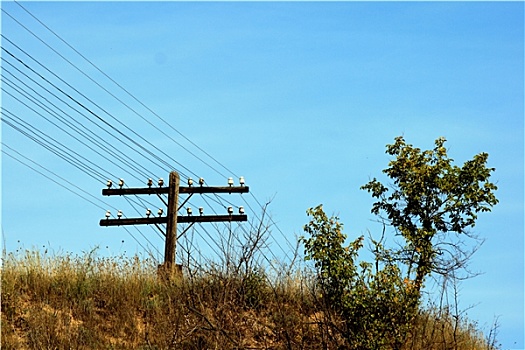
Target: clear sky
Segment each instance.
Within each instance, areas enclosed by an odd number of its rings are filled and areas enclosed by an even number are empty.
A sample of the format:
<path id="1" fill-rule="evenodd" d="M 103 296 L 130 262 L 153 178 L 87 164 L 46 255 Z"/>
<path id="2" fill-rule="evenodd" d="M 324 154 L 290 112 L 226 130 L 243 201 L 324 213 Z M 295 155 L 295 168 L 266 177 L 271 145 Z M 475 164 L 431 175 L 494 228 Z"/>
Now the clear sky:
<path id="1" fill-rule="evenodd" d="M 23 6 L 59 36 L 51 33 L 15 2 L 3 1 L 2 5 L 2 46 L 107 123 L 101 129 L 91 122 L 87 110 L 77 112 L 64 105 L 65 95 L 56 98 L 20 73 L 29 71 L 6 52 L 2 51 L 2 223 L 3 244 L 8 251 L 33 248 L 78 253 L 100 246 L 100 254 L 145 254 L 144 246 L 160 259 L 163 241 L 150 227 L 140 229 L 104 228 L 97 226 L 106 209 L 122 208 L 128 217 L 141 216 L 122 198 L 102 198 L 101 191 L 107 178 L 124 178 L 128 187 L 144 187 L 146 176 L 167 178 L 171 167 L 192 178 L 203 176 L 209 185 L 226 185 L 226 177 L 243 175 L 254 196 L 227 196 L 230 203 L 254 208 L 271 199 L 270 211 L 273 221 L 270 258 L 285 256 L 308 220 L 305 210 L 322 203 L 329 214 L 339 215 L 350 237 L 381 230 L 370 213 L 372 198 L 358 188 L 372 177 L 380 177 L 389 160 L 384 147 L 400 134 L 416 147 L 431 148 L 435 139 L 444 135 L 451 156 L 459 165 L 481 151 L 489 153 L 500 202 L 491 213 L 481 215 L 473 231 L 486 241 L 473 258 L 470 268 L 484 274 L 461 283 L 461 305 L 468 313 L 486 331 L 499 316 L 499 338 L 505 349 L 524 349 L 524 205 L 524 4 L 496 2 L 368 2 L 257 2 L 22 2 Z M 43 108 L 38 114 L 15 99 L 17 86 L 42 102 L 59 116 L 58 107 L 78 122 L 77 128 L 109 142 L 96 153 L 42 118 Z M 11 125 L 61 143 L 58 149 L 77 152 L 66 162 L 15 130 Z M 143 157 L 105 132 L 132 138 L 152 153 Z M 90 201 L 77 196 L 10 157 L 32 165 Z M 193 230 L 196 240 L 215 234 L 213 225 Z M 210 197 L 208 204 L 220 213 L 225 202 Z M 213 254 L 211 238 L 202 244 L 201 255 Z M 68 46 L 63 39 L 108 76 L 101 73 Z M 31 159 L 69 182 L 47 172 L 24 157 Z M 136 100 L 110 81 L 107 76 L 132 93 Z M 156 197 L 142 206 L 158 206 Z M 120 164 L 129 159 L 136 170 Z M 125 106 L 99 87 L 97 83 L 123 102 Z M 51 75 L 48 68 L 71 86 Z M 165 119 L 176 131 L 157 117 Z"/>

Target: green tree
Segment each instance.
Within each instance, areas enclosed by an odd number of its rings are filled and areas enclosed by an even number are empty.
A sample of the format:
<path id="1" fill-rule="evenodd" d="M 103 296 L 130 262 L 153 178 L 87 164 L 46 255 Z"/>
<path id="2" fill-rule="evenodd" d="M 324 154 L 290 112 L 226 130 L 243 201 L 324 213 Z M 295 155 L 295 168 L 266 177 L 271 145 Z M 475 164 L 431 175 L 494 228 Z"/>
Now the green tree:
<path id="1" fill-rule="evenodd" d="M 489 211 L 498 202 L 494 194 L 498 187 L 488 180 L 495 169 L 486 167 L 488 155 L 482 152 L 460 166 L 453 165 L 453 159 L 448 157 L 444 138 L 436 139 L 434 149 L 423 151 L 406 143 L 403 137 L 397 137 L 393 145 L 387 145 L 387 153 L 394 157 L 383 172 L 394 182 L 387 187 L 375 178 L 362 187 L 379 200 L 373 204 L 372 211 L 393 227 L 403 239 L 402 248 L 388 249 L 383 246 L 383 237 L 378 241 L 371 239 L 375 256 L 375 272 L 372 264 L 367 262 L 357 263 L 359 252 L 363 245 L 363 236 L 344 246 L 347 237 L 343 232 L 343 226 L 336 217 L 328 217 L 320 205 L 307 211 L 312 220 L 303 228 L 309 237 L 301 237 L 305 250 L 305 260 L 313 260 L 317 275 L 317 283 L 322 293 L 320 308 L 326 318 L 324 323 L 329 325 L 329 334 L 338 334 L 345 340 L 339 347 L 354 349 L 401 349 L 407 340 L 407 334 L 417 315 L 421 298 L 421 289 L 426 277 L 433 272 L 454 277 L 457 269 L 465 267 L 472 254 L 463 248 L 460 236 L 474 237 L 468 230 L 475 225 L 478 212 Z"/>
<path id="2" fill-rule="evenodd" d="M 302 236 L 302 241 L 305 246 L 305 259 L 314 261 L 315 267 L 318 273 L 318 280 L 324 295 L 326 301 L 337 308 L 341 308 L 347 297 L 347 292 L 355 286 L 357 275 L 357 268 L 355 262 L 359 250 L 362 246 L 362 236 L 346 247 L 343 246 L 347 237 L 343 232 L 343 224 L 339 222 L 337 217 L 328 218 L 323 209 L 321 204 L 315 208 L 310 208 L 306 213 L 313 218 L 304 228 L 305 232 L 311 236 L 307 239 Z"/>
<path id="3" fill-rule="evenodd" d="M 337 343 L 332 334 L 339 334 L 344 342 L 337 347 L 355 349 L 400 349 L 404 342 L 407 330 L 417 308 L 417 296 L 414 291 L 402 278 L 400 270 L 394 261 L 384 259 L 384 254 L 376 255 L 376 271 L 372 271 L 373 265 L 367 262 L 357 262 L 359 251 L 363 246 L 364 237 L 359 237 L 344 247 L 347 235 L 343 233 L 343 225 L 337 217 L 327 217 L 321 205 L 311 208 L 306 212 L 312 219 L 303 229 L 309 234 L 309 238 L 302 237 L 301 240 L 305 247 L 305 260 L 313 260 L 317 275 L 317 283 L 322 295 L 317 306 L 324 315 L 324 324 L 330 328 L 329 334 L 330 342 Z M 376 251 L 384 251 L 380 242 L 373 241 Z"/>
<path id="4" fill-rule="evenodd" d="M 386 146 L 386 153 L 394 157 L 383 172 L 394 182 L 387 187 L 375 178 L 362 187 L 379 200 L 373 204 L 372 213 L 380 216 L 404 238 L 405 246 L 389 255 L 408 265 L 408 275 L 417 291 L 422 288 L 425 278 L 433 272 L 449 275 L 451 271 L 465 267 L 471 254 L 463 248 L 463 241 L 453 239 L 463 235 L 471 237 L 469 228 L 474 226 L 479 212 L 486 212 L 499 202 L 493 193 L 498 189 L 496 185 L 488 180 L 495 169 L 487 167 L 488 153 L 479 153 L 461 167 L 454 165 L 444 145 L 446 141 L 443 137 L 436 139 L 434 149 L 424 151 L 406 143 L 403 137 L 396 137 L 394 143 Z"/>

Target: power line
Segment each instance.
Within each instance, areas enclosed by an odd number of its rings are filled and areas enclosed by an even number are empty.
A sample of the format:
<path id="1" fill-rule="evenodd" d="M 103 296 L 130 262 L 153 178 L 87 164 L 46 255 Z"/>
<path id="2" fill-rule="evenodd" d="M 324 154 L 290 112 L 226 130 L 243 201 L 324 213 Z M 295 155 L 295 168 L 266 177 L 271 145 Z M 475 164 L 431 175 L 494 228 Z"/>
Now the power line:
<path id="1" fill-rule="evenodd" d="M 63 103 L 71 109 L 109 135 L 140 155 L 154 164 L 158 166 L 157 164 L 147 157 L 141 152 L 137 149 L 128 143 L 117 136 L 113 134 L 105 128 L 98 124 L 93 120 L 88 117 L 77 109 L 53 93 L 48 89 L 37 82 L 26 74 L 15 67 L 9 62 L 2 57 L 2 60 L 14 68 L 20 73 L 51 95 Z M 41 95 L 37 93 L 42 98 L 53 106 L 58 107 L 46 98 Z M 73 121 L 76 120 L 59 108 L 59 110 L 65 115 Z M 105 140 L 95 134 L 103 143 L 108 144 Z M 10 74 L 10 75 L 15 76 L 9 70 L 4 67 L 4 70 Z M 89 132 L 93 133 L 83 125 L 79 124 Z M 65 121 L 66 125 L 72 125 L 66 122 Z M 59 119 L 63 122 L 63 117 Z M 29 88 L 33 91 L 35 89 Z M 96 141 L 92 143 L 97 144 Z M 21 80 L 15 77 L 19 81 Z M 28 85 L 22 82 L 26 86 Z M 50 84 L 54 86 L 51 82 Z M 166 168 L 163 169 L 166 171 Z"/>
<path id="2" fill-rule="evenodd" d="M 197 145 L 184 135 L 172 126 L 153 111 L 146 106 L 130 93 L 115 81 L 97 67 L 90 61 L 70 45 L 66 42 L 39 20 L 28 11 L 20 4 L 17 1 L 16 3 L 20 6 L 40 23 L 50 31 L 83 58 L 87 61 L 100 72 L 110 80 L 124 91 L 136 101 L 146 108 L 163 122 L 189 142 L 199 150 L 208 156 L 215 162 L 230 173 L 234 173 L 214 158 Z M 196 158 L 203 162 L 222 176 L 222 174 L 214 168 L 208 163 L 204 161 L 189 150 L 185 148 L 180 144 L 178 145 L 182 147 Z M 272 223 L 273 227 L 277 228 L 286 241 L 291 247 L 290 243 L 284 234 L 270 217 L 270 222 Z M 40 39 L 38 39 L 42 42 L 52 50 L 58 55 L 75 67 L 74 65 L 59 53 L 48 45 Z M 221 199 L 223 198 L 215 198 L 218 200 L 215 202 L 224 207 L 226 206 L 223 203 L 224 201 L 230 204 L 232 204 L 226 200 Z M 116 97 L 103 87 L 95 81 L 90 78 L 92 81 L 112 96 L 116 98 Z M 14 20 L 36 37 L 38 38 L 36 35 L 11 16 L 9 15 Z M 256 216 L 255 212 L 248 202 L 244 197 L 243 199 L 246 204 Z M 255 197 L 252 192 L 252 196 L 259 206 L 262 208 L 264 207 L 258 202 L 256 197 Z M 160 160 L 155 158 L 156 162 L 152 161 L 156 165 L 160 167 L 159 163 Z M 123 102 L 117 98 L 124 105 L 132 110 L 132 108 L 127 105 Z M 13 45 L 21 50 L 18 46 L 13 43 L 7 39 L 7 41 L 13 44 Z M 157 131 L 160 131 L 166 136 L 164 132 L 156 127 Z M 174 139 L 168 136 L 172 141 L 178 144 Z M 88 77 L 86 74 L 77 68 L 80 72 Z M 210 195 L 208 199 L 215 201 Z M 32 59 L 38 63 L 33 57 L 29 55 L 31 59 Z M 72 87 L 71 88 L 78 92 L 79 91 Z M 22 50 L 27 56 L 28 54 Z M 80 103 L 76 101 L 77 104 Z M 70 96 L 67 97 L 71 98 Z"/>
<path id="3" fill-rule="evenodd" d="M 44 111 L 49 115 L 58 121 L 58 123 L 52 120 L 36 110 L 4 89 L 5 92 L 16 100 L 52 125 L 66 134 L 107 161 L 110 161 L 107 155 L 107 149 L 101 145 L 104 144 L 111 146 L 111 145 L 101 138 L 102 144 L 96 141 L 84 131 L 66 120 L 49 108 L 35 98 L 30 96 L 27 91 L 13 83 L 6 75 L 2 76 L 2 80 L 7 86 L 12 88 L 19 94 Z M 124 164 L 147 179 L 148 175 L 132 163 L 121 157 L 114 157 Z M 106 153 L 106 154 L 102 153 L 98 150 L 62 127 L 57 123 L 63 124 L 81 137 L 85 139 L 90 143 Z M 112 163 L 124 171 L 126 171 L 126 169 L 120 165 Z M 36 94 L 42 98 L 44 97 L 33 90 Z"/>
<path id="4" fill-rule="evenodd" d="M 33 135 L 41 135 L 36 137 L 54 149 L 53 153 L 57 154 L 57 149 L 65 150 L 64 152 L 60 151 L 61 154 L 67 153 L 69 159 L 73 159 L 76 164 L 80 164 L 85 168 L 90 169 L 97 174 L 102 175 L 102 173 L 93 169 L 97 168 L 103 172 L 106 171 L 99 166 L 77 152 L 66 146 L 54 138 L 39 130 L 34 127 L 19 117 L 13 114 L 4 108 L 2 107 L 5 117 L 14 121 L 12 118 L 15 118 L 19 121 L 15 121 L 19 126 L 23 124 L 25 129 L 30 131 Z M 44 138 L 47 138 L 55 142 L 55 145 L 48 141 L 45 141 Z M 26 136 L 35 141 L 35 138 L 29 137 L 27 133 L 22 133 Z M 79 157 L 83 159 L 86 162 L 83 162 L 76 158 Z M 10 93 L 6 91 L 2 88 L 3 91 L 12 96 Z M 93 166 L 89 166 L 84 163 L 87 162 Z M 76 155 L 77 157 L 71 156 L 72 153 Z M 16 128 L 16 130 L 21 131 L 20 129 Z M 8 124 L 13 127 L 9 122 Z M 5 113 L 9 114 L 6 116 Z M 39 141 L 38 143 L 42 145 Z M 46 146 L 43 147 L 47 148 Z"/>
<path id="5" fill-rule="evenodd" d="M 154 258 L 153 254 L 151 254 L 151 251 L 142 245 L 138 239 L 132 234 L 128 228 L 124 227 L 123 227 L 126 232 L 141 246 L 144 251 L 148 252 L 148 253 L 155 261 L 159 261 L 158 260 Z"/>
<path id="6" fill-rule="evenodd" d="M 42 41 L 39 37 L 27 28 L 15 20 L 20 25 L 38 39 L 45 45 L 92 82 L 115 99 L 156 130 L 199 160 L 223 177 L 227 177 L 195 154 L 157 126 L 112 93 L 66 58 L 46 43 Z M 196 147 L 217 162 L 217 160 L 200 148 L 166 121 L 137 99 L 125 89 L 83 56 L 73 48 L 73 50 L 86 60 L 100 72 L 114 83 L 158 118 Z M 2 37 L 31 59 L 41 66 L 58 79 L 68 85 L 70 85 L 46 67 L 36 60 L 29 54 L 2 34 L 0 34 Z"/>
<path id="7" fill-rule="evenodd" d="M 68 117 L 71 121 L 69 121 L 37 99 L 29 95 L 29 93 L 4 75 L 2 76 L 2 80 L 7 86 L 12 88 L 22 96 L 41 109 L 56 120 L 70 129 L 96 147 L 105 152 L 114 146 L 89 129 L 84 125 L 76 120 L 59 107 L 15 76 L 9 70 L 4 67 L 4 71 L 13 77 L 39 97 L 42 100 L 47 102 L 51 106 L 58 110 L 64 115 Z M 65 130 L 56 123 L 52 121 L 21 100 L 10 93 L 6 90 L 7 93 L 27 108 L 29 109 L 82 144 L 109 161 L 107 157 L 82 141 L 77 137 Z M 141 165 L 135 165 L 123 157 L 112 155 L 120 162 L 144 177 L 148 177 L 145 172 L 149 171 Z M 126 170 L 120 166 L 121 170 Z M 103 148 L 104 145 L 109 148 Z"/>
<path id="8" fill-rule="evenodd" d="M 22 24 L 10 15 L 8 14 L 12 19 L 39 40 L 50 49 L 91 80 L 104 90 L 115 98 L 116 97 L 91 78 L 72 63 L 37 36 L 37 35 Z M 94 65 L 94 64 L 81 54 L 49 28 L 42 22 L 21 5 L 19 4 L 23 9 L 42 25 L 70 47 L 78 54 L 111 80 L 127 93 L 140 103 L 144 105 L 139 101 L 126 90 Z M 24 53 L 33 60 L 50 72 L 56 77 L 65 83 L 62 79 L 42 65 L 26 52 L 7 38 L 2 35 L 5 39 Z M 158 118 L 168 125 L 178 133 L 189 141 L 201 150 L 207 154 L 207 153 L 182 134 L 163 119 L 157 115 Z M 141 116 L 144 120 L 168 137 L 178 144 L 176 141 L 166 134 L 160 129 Z M 117 98 L 118 101 L 122 103 L 129 108 L 138 115 L 138 113 L 132 109 L 123 102 Z M 198 159 L 202 160 L 197 156 L 187 149 L 185 149 L 193 155 Z M 205 162 L 204 163 L 211 167 L 212 166 Z M 217 163 L 217 160 L 212 157 Z M 150 111 L 155 114 L 151 109 Z M 220 162 L 219 164 L 224 167 Z M 179 144 L 183 148 L 185 147 Z"/>
<path id="9" fill-rule="evenodd" d="M 170 128 L 203 153 L 228 172 L 238 177 L 236 174 L 188 138 L 159 115 L 143 103 L 126 89 L 108 75 L 86 57 L 77 50 L 60 36 L 24 7 L 17 1 L 14 2 L 19 6 L 45 28 L 66 45 L 107 78 L 142 106 L 150 112 Z M 31 31 L 11 16 L 8 14 L 16 22 L 38 39 L 45 45 L 73 66 L 78 69 L 76 66 L 49 46 Z M 223 177 L 225 176 L 216 169 L 170 137 L 168 137 L 173 141 L 202 162 Z M 145 121 L 149 122 L 145 118 Z M 157 130 L 161 131 L 156 127 Z M 81 73 L 85 75 L 82 71 Z M 90 80 L 90 78 L 86 75 Z"/>
<path id="10" fill-rule="evenodd" d="M 157 130 L 194 156 L 198 159 L 201 159 L 195 155 L 158 127 L 145 118 L 128 105 L 82 71 L 72 63 L 56 51 L 46 44 L 51 49 L 58 55 L 69 63 L 81 73 L 115 99 L 121 103 L 139 117 Z M 79 91 L 42 64 L 31 55 L 29 54 L 2 34 L 0 35 L 5 39 L 32 60 L 58 79 L 101 110 L 106 114 L 118 122 L 117 118 L 110 114 L 104 109 Z M 168 158 L 189 172 L 196 176 L 197 175 L 170 156 L 142 137 L 130 128 L 125 125 L 122 125 L 136 136 L 153 147 L 159 152 L 163 153 Z M 30 31 L 33 35 L 35 34 Z M 27 30 L 29 29 L 23 27 Z"/>
<path id="11" fill-rule="evenodd" d="M 94 196 L 88 192 L 59 175 L 17 151 L 2 141 L 3 150 L 2 148 L 2 153 L 37 173 L 84 200 L 100 209 L 105 211 L 108 207 L 116 211 L 116 208 Z M 6 151 L 5 148 L 11 151 L 45 171 L 54 176 L 52 177 L 39 170 Z M 151 251 L 144 246 L 126 227 L 123 227 L 138 244 L 147 252 L 152 256 Z M 160 253 L 156 247 L 140 232 L 139 232 L 157 252 L 160 256 Z M 78 190 L 78 192 L 64 185 L 65 182 Z M 107 206 L 103 207 L 95 202 L 97 201 Z M 62 182 L 57 181 L 55 178 L 59 178 Z M 94 200 L 87 198 L 91 196 Z M 85 194 L 84 195 L 79 193 L 79 191 Z"/>
<path id="12" fill-rule="evenodd" d="M 135 225 L 135 228 L 148 243 L 152 246 L 154 246 L 149 239 L 145 236 L 144 235 Z M 155 249 L 159 255 L 161 254 L 159 250 L 155 248 Z M 127 199 L 129 204 L 129 200 L 127 197 L 126 199 L 126 201 Z"/>
<path id="13" fill-rule="evenodd" d="M 71 95 L 67 93 L 61 88 L 51 82 L 41 74 L 32 68 L 22 60 L 3 47 L 2 50 L 32 72 L 34 74 L 49 84 L 66 97 L 97 119 L 103 124 L 111 129 L 123 137 L 167 167 L 167 169 L 171 169 L 171 165 L 154 153 L 146 148 L 126 134 L 118 129 L 110 123 L 87 107 L 87 106 L 71 96 Z M 140 139 L 160 152 L 170 158 L 166 153 L 159 149 L 137 133 L 124 124 L 119 122 L 119 120 L 84 95 L 80 93 L 76 89 L 72 89 L 85 98 L 126 129 L 131 132 Z M 190 170 L 178 162 L 174 161 L 183 168 L 191 172 Z M 3 57 L 2 58 L 3 61 L 7 62 Z M 72 88 L 67 82 L 66 84 Z M 14 66 L 8 62 L 12 66 Z"/>
<path id="14" fill-rule="evenodd" d="M 11 16 L 9 15 L 16 22 L 38 39 L 49 48 L 58 55 L 79 71 L 84 75 L 94 82 L 105 91 L 122 103 L 127 107 L 137 114 L 137 112 L 133 110 L 133 109 L 117 98 L 106 89 L 92 79 L 91 78 L 72 63 L 59 53 L 42 40 L 34 33 Z M 4 39 L 5 39 L 31 59 L 48 71 L 61 81 L 63 82 L 72 88 L 78 93 L 80 93 L 80 92 L 72 87 L 66 82 L 36 60 L 29 54 L 25 51 L 21 49 L 18 45 L 14 44 L 13 42 L 3 35 Z M 141 116 L 141 117 L 158 130 L 162 132 L 165 136 L 167 136 L 171 139 L 178 144 L 177 142 L 168 135 L 166 134 Z M 188 150 L 186 149 L 187 151 L 202 161 L 202 160 Z M 165 123 L 168 123 L 164 120 L 161 120 Z M 179 144 L 180 146 L 184 148 L 185 147 Z M 210 166 L 208 163 L 204 163 L 206 164 Z M 230 205 L 232 203 L 230 203 L 226 200 Z M 53 83 L 52 85 L 56 87 Z M 177 131 L 179 134 L 178 130 L 174 130 Z M 83 58 L 87 60 L 85 57 Z M 81 94 L 81 95 L 85 97 L 85 96 Z M 169 126 L 173 128 L 171 125 Z M 183 136 L 186 138 L 185 136 L 181 134 Z M 188 170 L 190 169 L 184 168 Z M 15 55 L 10 54 L 13 56 Z M 179 164 L 181 163 L 176 162 Z M 192 174 L 196 175 L 195 173 Z M 92 101 L 90 100 L 93 103 Z"/>
<path id="15" fill-rule="evenodd" d="M 76 195 L 95 206 L 103 210 L 109 207 L 115 210 L 117 209 L 115 208 L 74 184 L 54 172 L 39 164 L 33 160 L 23 155 L 14 149 L 3 142 L 1 143 L 3 147 L 2 152 L 9 157 L 29 168 L 44 177 L 58 185 L 63 188 Z M 56 180 L 55 179 L 23 161 L 6 151 L 4 148 L 8 149 L 30 162 L 64 182 L 75 188 L 79 191 L 83 192 L 85 195 L 79 193 L 66 186 L 62 183 Z M 105 208 L 100 205 L 96 203 L 92 200 L 87 198 L 86 196 L 92 197 L 93 199 L 106 205 L 107 207 Z"/>
<path id="16" fill-rule="evenodd" d="M 19 132 L 23 135 L 50 151 L 89 176 L 98 181 L 102 183 L 107 176 L 104 176 L 88 166 L 77 160 L 66 152 L 61 150 L 57 146 L 50 142 L 36 135 L 31 135 L 31 133 L 23 130 L 15 125 L 11 122 L 5 119 L 10 117 L 5 115 L 6 113 L 11 114 L 3 107 L 1 107 L 4 113 L 3 114 L 2 122 Z"/>

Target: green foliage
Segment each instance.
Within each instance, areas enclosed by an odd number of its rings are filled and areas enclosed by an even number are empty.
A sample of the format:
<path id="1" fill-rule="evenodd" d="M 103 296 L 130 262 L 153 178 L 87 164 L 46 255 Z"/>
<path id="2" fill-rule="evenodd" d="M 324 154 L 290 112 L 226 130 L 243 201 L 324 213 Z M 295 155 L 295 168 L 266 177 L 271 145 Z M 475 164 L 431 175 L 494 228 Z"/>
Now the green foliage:
<path id="1" fill-rule="evenodd" d="M 346 247 L 342 247 L 347 237 L 342 231 L 343 226 L 338 220 L 338 218 L 328 218 L 324 212 L 320 204 L 318 207 L 309 209 L 306 213 L 313 218 L 304 228 L 305 232 L 309 234 L 310 238 L 302 238 L 305 248 L 305 260 L 313 260 L 318 273 L 319 281 L 326 299 L 331 304 L 341 307 L 345 303 L 348 296 L 348 292 L 357 282 L 357 269 L 354 262 L 362 245 L 362 236 Z"/>
<path id="2" fill-rule="evenodd" d="M 489 181 L 491 174 L 495 169 L 486 166 L 488 153 L 480 153 L 460 167 L 452 164 L 454 160 L 448 157 L 444 138 L 437 138 L 434 149 L 424 151 L 406 143 L 403 137 L 396 137 L 394 144 L 388 145 L 386 153 L 394 157 L 383 171 L 394 182 L 389 189 L 375 178 L 362 187 L 379 200 L 374 203 L 371 212 L 377 215 L 385 213 L 385 218 L 407 242 L 405 248 L 397 254 L 408 266 L 412 272 L 412 265 L 416 265 L 415 286 L 420 289 L 425 277 L 434 271 L 450 272 L 450 265 L 454 268 L 461 267 L 469 256 L 458 249 L 458 245 L 451 244 L 452 250 L 447 250 L 450 254 L 448 261 L 437 257 L 444 253 L 435 242 L 436 237 L 443 241 L 446 233 L 465 234 L 469 227 L 474 227 L 477 217 L 477 213 L 490 211 L 498 202 L 494 194 L 498 187 Z"/>
<path id="3" fill-rule="evenodd" d="M 321 205 L 306 211 L 313 218 L 303 229 L 309 234 L 309 238 L 301 237 L 305 247 L 305 259 L 314 261 L 318 277 L 317 281 L 322 294 L 320 308 L 327 312 L 331 312 L 341 317 L 342 323 L 336 324 L 330 320 L 326 320 L 332 328 L 332 332 L 339 332 L 344 339 L 344 346 L 354 349 L 373 349 L 384 348 L 399 349 L 403 343 L 408 329 L 417 307 L 417 297 L 412 286 L 401 278 L 401 270 L 390 261 L 384 261 L 377 255 L 377 271 L 372 272 L 372 264 L 366 262 L 356 263 L 358 254 L 363 245 L 363 236 L 358 238 L 347 246 L 343 246 L 347 237 L 342 231 L 343 226 L 337 217 L 327 217 Z M 379 242 L 373 242 L 378 250 L 383 249 Z"/>
<path id="4" fill-rule="evenodd" d="M 489 211 L 498 202 L 494 194 L 498 187 L 488 180 L 495 169 L 486 167 L 488 154 L 480 153 L 460 167 L 453 165 L 453 160 L 448 157 L 444 138 L 437 138 L 434 149 L 423 151 L 407 143 L 399 136 L 392 145 L 387 145 L 387 153 L 393 157 L 384 173 L 394 181 L 389 189 L 375 178 L 362 187 L 379 200 L 373 204 L 372 211 L 375 215 L 387 214 L 383 219 L 393 226 L 406 242 L 402 249 L 386 249 L 381 241 L 372 241 L 375 258 L 375 272 L 372 263 L 365 262 L 357 263 L 359 252 L 363 245 L 363 236 L 344 246 L 347 237 L 343 232 L 343 226 L 337 217 L 328 217 L 320 205 L 307 211 L 310 221 L 303 229 L 310 237 L 300 237 L 305 249 L 305 259 L 313 261 L 317 275 L 317 286 L 323 295 L 318 305 L 325 313 L 339 316 L 325 319 L 332 334 L 340 334 L 344 340 L 341 346 L 352 349 L 401 349 L 408 340 L 418 314 L 422 287 L 425 277 L 435 271 L 446 274 L 464 266 L 471 255 L 461 249 L 460 241 L 446 240 L 448 233 L 469 235 L 468 228 L 474 226 L 479 212 Z M 442 244 L 448 247 L 442 250 Z"/>

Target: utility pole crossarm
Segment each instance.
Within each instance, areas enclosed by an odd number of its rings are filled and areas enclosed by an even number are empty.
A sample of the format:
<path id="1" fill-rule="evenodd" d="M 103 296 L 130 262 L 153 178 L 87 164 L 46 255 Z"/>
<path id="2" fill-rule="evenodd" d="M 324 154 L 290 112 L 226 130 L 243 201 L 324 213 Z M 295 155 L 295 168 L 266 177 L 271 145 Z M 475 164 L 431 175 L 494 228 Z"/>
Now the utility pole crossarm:
<path id="1" fill-rule="evenodd" d="M 143 195 L 158 195 L 167 207 L 167 214 L 163 216 L 163 208 L 159 209 L 159 217 L 151 216 L 151 210 L 148 208 L 145 218 L 122 218 L 122 211 L 119 210 L 117 219 L 110 219 L 111 215 L 109 209 L 106 213 L 106 219 L 100 220 L 100 226 L 148 225 L 153 224 L 160 228 L 158 224 L 166 224 L 165 240 L 164 263 L 158 268 L 169 272 L 175 265 L 176 249 L 178 236 L 177 233 L 177 223 L 187 223 L 191 224 L 179 235 L 182 236 L 193 223 L 212 222 L 220 222 L 247 221 L 247 215 L 244 215 L 244 209 L 242 206 L 238 207 L 240 215 L 233 215 L 233 206 L 228 207 L 228 215 L 203 215 L 203 208 L 199 208 L 200 216 L 191 216 L 191 208 L 187 208 L 188 216 L 178 216 L 178 210 L 191 198 L 193 194 L 216 194 L 249 193 L 249 187 L 245 185 L 244 177 L 239 177 L 239 182 L 240 186 L 234 186 L 233 178 L 228 178 L 228 186 L 214 187 L 204 186 L 204 178 L 199 179 L 199 186 L 193 186 L 193 181 L 188 178 L 188 187 L 181 187 L 179 174 L 175 171 L 171 171 L 169 177 L 169 183 L 167 187 L 164 186 L 164 180 L 159 179 L 158 187 L 153 187 L 153 182 L 150 178 L 147 183 L 149 187 L 143 188 L 123 188 L 124 184 L 124 180 L 120 179 L 118 188 L 111 188 L 113 182 L 109 179 L 107 183 L 108 188 L 102 190 L 102 195 L 106 196 Z M 179 207 L 179 194 L 186 194 L 188 195 Z M 161 194 L 167 195 L 167 204 L 164 198 Z"/>
<path id="2" fill-rule="evenodd" d="M 224 187 L 179 187 L 179 194 L 194 194 L 217 193 L 249 193 L 249 186 L 226 186 Z M 149 187 L 145 188 L 127 188 L 105 189 L 102 190 L 102 195 L 108 196 L 115 195 L 138 195 L 149 194 L 147 195 L 156 194 L 167 194 L 169 191 L 169 187 Z"/>
<path id="3" fill-rule="evenodd" d="M 197 194 L 212 193 L 249 193 L 249 186 L 226 186 L 224 187 L 179 187 L 179 193 L 184 194 L 188 194 L 193 193 Z"/>
<path id="4" fill-rule="evenodd" d="M 247 215 L 205 215 L 201 216 L 177 216 L 177 223 L 191 223 L 214 222 L 238 222 L 247 221 Z M 100 220 L 100 226 L 118 226 L 152 224 L 166 224 L 169 218 L 165 217 L 154 217 L 152 218 L 137 218 L 115 219 L 104 219 Z"/>

